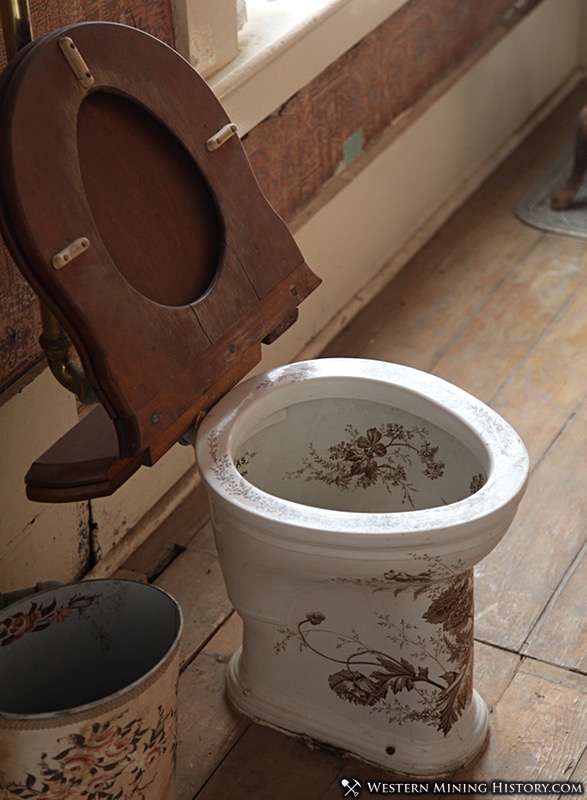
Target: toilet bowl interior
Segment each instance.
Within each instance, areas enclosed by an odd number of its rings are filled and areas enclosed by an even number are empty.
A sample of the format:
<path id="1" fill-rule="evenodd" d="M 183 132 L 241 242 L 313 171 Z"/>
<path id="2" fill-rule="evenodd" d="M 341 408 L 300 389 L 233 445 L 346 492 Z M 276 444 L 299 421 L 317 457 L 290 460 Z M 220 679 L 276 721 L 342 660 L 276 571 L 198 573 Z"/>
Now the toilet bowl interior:
<path id="1" fill-rule="evenodd" d="M 451 504 L 464 499 L 478 491 L 487 480 L 489 459 L 480 441 L 475 453 L 457 436 L 436 424 L 401 407 L 372 400 L 340 397 L 313 399 L 294 403 L 274 412 L 247 432 L 238 444 L 233 455 L 236 468 L 245 479 L 263 491 L 283 499 L 306 505 L 348 512 L 381 513 L 418 510 Z"/>

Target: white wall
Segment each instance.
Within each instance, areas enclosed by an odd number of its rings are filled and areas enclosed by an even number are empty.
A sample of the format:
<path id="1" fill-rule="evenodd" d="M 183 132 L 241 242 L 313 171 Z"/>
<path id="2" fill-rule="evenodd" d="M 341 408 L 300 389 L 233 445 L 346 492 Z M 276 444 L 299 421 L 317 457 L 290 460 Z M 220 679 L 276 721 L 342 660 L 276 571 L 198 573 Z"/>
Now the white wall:
<path id="1" fill-rule="evenodd" d="M 32 461 L 75 424 L 77 418 L 75 399 L 54 380 L 48 369 L 44 369 L 37 377 L 0 406 L 0 593 L 9 592 L 32 585 L 41 580 L 66 580 L 76 575 L 87 561 L 90 534 L 87 504 L 49 505 L 29 502 L 25 495 L 24 476 Z"/>
<path id="2" fill-rule="evenodd" d="M 264 367 L 292 360 L 301 351 L 313 356 L 369 298 L 437 228 L 518 139 L 527 120 L 575 74 L 580 63 L 586 63 L 585 20 L 582 0 L 545 0 L 397 138 L 391 134 L 389 144 L 350 168 L 328 192 L 328 200 L 296 225 L 295 236 L 309 264 L 323 279 L 323 286 L 303 304 L 298 324 L 265 352 Z M 75 422 L 75 401 L 44 372 L 14 396 L 0 398 L 0 591 L 7 591 L 43 580 L 73 578 L 87 555 L 89 512 L 84 503 L 50 507 L 28 502 L 24 496 L 23 479 L 30 462 Z M 159 497 L 172 488 L 193 462 L 191 450 L 177 446 L 152 470 L 144 469 L 112 497 L 91 502 L 94 535 L 103 556 L 110 553 L 109 565 L 116 566 L 120 540 L 135 526 L 133 542 L 150 532 L 153 523 L 140 521 Z M 192 477 L 181 483 L 181 493 L 194 482 Z"/>

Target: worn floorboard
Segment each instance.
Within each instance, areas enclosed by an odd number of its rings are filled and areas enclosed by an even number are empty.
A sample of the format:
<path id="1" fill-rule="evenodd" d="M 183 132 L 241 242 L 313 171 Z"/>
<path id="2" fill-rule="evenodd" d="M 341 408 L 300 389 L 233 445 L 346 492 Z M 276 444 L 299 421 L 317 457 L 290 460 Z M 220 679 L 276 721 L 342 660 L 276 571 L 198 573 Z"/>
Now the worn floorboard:
<path id="1" fill-rule="evenodd" d="M 585 540 L 587 513 L 584 454 L 581 444 L 587 441 L 587 406 L 583 405 L 580 411 L 570 421 L 536 468 L 511 528 L 492 553 L 476 567 L 476 635 L 479 639 L 507 648 L 519 651 L 579 552 Z"/>
<path id="2" fill-rule="evenodd" d="M 587 626 L 584 622 L 587 611 L 587 546 L 584 546 L 564 577 L 530 636 L 523 650 L 525 654 L 566 668 L 587 673 Z"/>
<path id="3" fill-rule="evenodd" d="M 227 597 L 217 557 L 211 552 L 213 545 L 209 523 L 206 529 L 194 538 L 186 550 L 182 552 L 154 583 L 175 597 L 181 606 L 184 619 L 184 628 L 180 648 L 180 659 L 182 667 L 190 662 L 203 646 L 229 617 L 233 609 Z"/>
<path id="4" fill-rule="evenodd" d="M 491 735 L 486 750 L 473 765 L 453 775 L 453 780 L 502 781 L 507 782 L 568 780 L 579 762 L 585 747 L 585 733 L 587 726 L 587 677 L 556 668 L 542 662 L 526 659 L 514 676 L 502 699 L 496 706 L 492 715 Z"/>
<path id="5" fill-rule="evenodd" d="M 224 691 L 224 679 L 229 658 L 239 645 L 242 633 L 242 626 L 237 615 L 233 614 L 180 676 L 178 696 L 178 707 L 180 736 L 178 746 L 177 800 L 191 800 L 206 782 L 209 776 L 218 766 L 247 729 L 250 723 L 230 705 Z"/>
<path id="6" fill-rule="evenodd" d="M 587 272 L 587 251 L 583 242 L 569 239 L 553 241 L 554 237 L 545 237 L 538 241 L 532 250 L 501 283 L 470 322 L 460 337 L 434 366 L 435 373 L 474 394 L 485 402 L 490 403 L 510 377 L 533 350 L 554 321 L 558 320 L 584 280 Z"/>
<path id="7" fill-rule="evenodd" d="M 533 466 L 537 464 L 583 401 L 587 385 L 587 349 L 585 345 L 587 338 L 587 289 L 584 285 L 570 301 L 568 305 L 554 322 L 492 401 L 492 406 L 512 424 L 525 441 Z"/>

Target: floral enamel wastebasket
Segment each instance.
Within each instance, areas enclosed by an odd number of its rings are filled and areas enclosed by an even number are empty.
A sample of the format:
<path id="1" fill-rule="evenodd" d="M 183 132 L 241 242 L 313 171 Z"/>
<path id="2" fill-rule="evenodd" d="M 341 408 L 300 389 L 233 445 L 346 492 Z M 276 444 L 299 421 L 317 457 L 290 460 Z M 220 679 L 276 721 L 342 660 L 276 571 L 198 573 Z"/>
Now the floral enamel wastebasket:
<path id="1" fill-rule="evenodd" d="M 174 598 L 153 586 L 127 581 L 89 581 L 40 593 L 0 611 L 0 799 L 9 800 L 61 800 L 83 798 L 90 800 L 174 800 L 177 686 L 179 659 L 178 645 L 182 626 L 181 610 Z"/>

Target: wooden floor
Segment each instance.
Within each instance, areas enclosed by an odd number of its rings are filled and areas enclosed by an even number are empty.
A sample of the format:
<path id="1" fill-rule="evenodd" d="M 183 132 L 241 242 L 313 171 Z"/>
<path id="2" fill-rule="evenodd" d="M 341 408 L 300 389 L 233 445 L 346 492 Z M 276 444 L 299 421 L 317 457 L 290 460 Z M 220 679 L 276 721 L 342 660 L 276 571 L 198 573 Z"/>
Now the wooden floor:
<path id="1" fill-rule="evenodd" d="M 585 393 L 587 382 L 587 248 L 584 241 L 535 231 L 512 216 L 513 201 L 573 134 L 575 116 L 587 93 L 584 86 L 534 133 L 330 347 L 324 355 L 366 357 L 395 361 L 427 370 L 457 384 L 484 400 L 513 424 L 528 445 L 532 463 L 531 483 L 509 534 L 476 571 L 476 686 L 491 708 L 491 737 L 487 748 L 475 763 L 453 775 L 454 780 L 587 781 L 587 631 L 585 621 L 587 598 L 585 451 L 587 420 Z M 301 742 L 248 721 L 229 706 L 222 690 L 227 660 L 240 643 L 240 624 L 226 597 L 207 516 L 206 499 L 199 490 L 125 566 L 147 574 L 181 601 L 186 621 L 179 692 L 178 800 L 276 799 L 331 800 L 342 797 L 341 778 L 390 780 L 393 776 L 333 752 L 310 749 Z"/>

